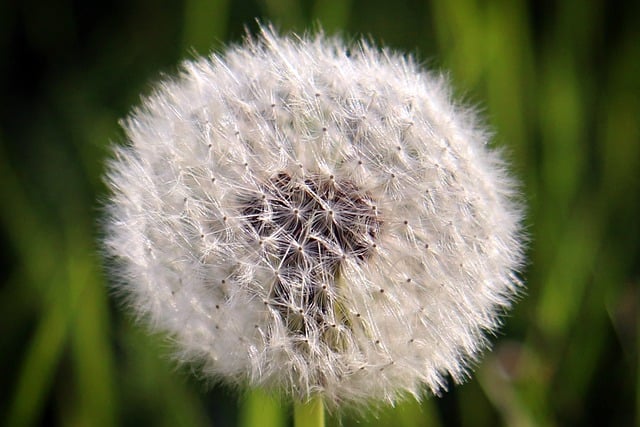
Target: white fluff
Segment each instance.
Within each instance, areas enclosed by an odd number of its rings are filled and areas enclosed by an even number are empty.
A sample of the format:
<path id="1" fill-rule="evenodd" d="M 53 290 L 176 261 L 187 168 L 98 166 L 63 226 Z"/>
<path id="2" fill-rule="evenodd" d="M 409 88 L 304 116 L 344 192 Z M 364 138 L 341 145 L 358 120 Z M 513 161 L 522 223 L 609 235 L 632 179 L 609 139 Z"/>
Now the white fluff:
<path id="1" fill-rule="evenodd" d="M 265 28 L 260 37 L 208 58 L 186 62 L 179 77 L 161 82 L 124 123 L 129 145 L 117 148 L 107 178 L 112 194 L 109 204 L 105 245 L 115 262 L 120 292 L 153 329 L 168 333 L 176 343 L 180 360 L 198 364 L 206 376 L 235 384 L 267 387 L 299 400 L 319 392 L 331 403 L 361 403 L 377 398 L 391 402 L 409 393 L 419 397 L 426 388 L 436 394 L 445 388 L 447 375 L 459 383 L 487 344 L 486 333 L 495 330 L 521 284 L 514 273 L 522 263 L 521 209 L 514 199 L 516 193 L 499 155 L 487 147 L 488 135 L 478 126 L 472 113 L 452 103 L 445 79 L 422 71 L 410 59 L 388 51 L 380 51 L 365 43 L 349 46 L 323 35 L 282 37 Z"/>

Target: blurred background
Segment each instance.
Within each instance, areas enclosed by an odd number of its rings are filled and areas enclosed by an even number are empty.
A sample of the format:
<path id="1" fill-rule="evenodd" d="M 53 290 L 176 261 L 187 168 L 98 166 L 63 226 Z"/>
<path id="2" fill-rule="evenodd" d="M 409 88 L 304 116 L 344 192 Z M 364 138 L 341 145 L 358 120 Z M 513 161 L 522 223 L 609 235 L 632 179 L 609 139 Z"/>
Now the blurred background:
<path id="1" fill-rule="evenodd" d="M 259 392 L 245 393 L 203 381 L 171 362 L 169 344 L 134 322 L 110 293 L 99 255 L 100 207 L 107 194 L 101 179 L 111 143 L 124 141 L 118 122 L 163 73 L 175 73 L 181 61 L 240 40 L 246 27 L 255 32 L 257 18 L 275 23 L 283 32 L 318 27 L 354 39 L 361 36 L 416 56 L 428 68 L 449 72 L 460 99 L 478 107 L 495 133 L 495 144 L 507 151 L 528 203 L 529 263 L 523 275 L 529 287 L 468 382 L 437 398 L 380 408 L 373 414 L 342 413 L 329 415 L 329 426 L 543 426 L 588 425 L 629 426 L 640 424 L 640 123 L 640 2 L 627 1 L 415 0 L 217 0 L 9 1 L 0 1 L 0 423 L 10 426 L 35 425 L 279 426 L 291 424 L 291 407 Z"/>

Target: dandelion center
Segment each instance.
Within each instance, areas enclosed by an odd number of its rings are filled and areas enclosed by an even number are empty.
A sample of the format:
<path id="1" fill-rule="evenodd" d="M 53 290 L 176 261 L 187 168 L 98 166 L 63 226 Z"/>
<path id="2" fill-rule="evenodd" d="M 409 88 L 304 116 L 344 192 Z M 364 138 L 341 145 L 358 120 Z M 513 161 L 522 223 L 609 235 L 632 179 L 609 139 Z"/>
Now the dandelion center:
<path id="1" fill-rule="evenodd" d="M 280 172 L 259 186 L 260 192 L 242 198 L 241 204 L 242 212 L 252 230 L 257 234 L 261 247 L 263 260 L 276 271 L 267 302 L 282 318 L 291 332 L 306 335 L 312 330 L 321 332 L 327 328 L 334 328 L 345 323 L 335 306 L 335 299 L 339 294 L 336 283 L 340 273 L 341 265 L 349 260 L 360 263 L 370 257 L 376 246 L 375 241 L 380 231 L 381 219 L 376 204 L 369 194 L 347 179 L 339 179 L 331 175 L 316 174 L 302 177 L 295 177 L 285 172 Z"/>

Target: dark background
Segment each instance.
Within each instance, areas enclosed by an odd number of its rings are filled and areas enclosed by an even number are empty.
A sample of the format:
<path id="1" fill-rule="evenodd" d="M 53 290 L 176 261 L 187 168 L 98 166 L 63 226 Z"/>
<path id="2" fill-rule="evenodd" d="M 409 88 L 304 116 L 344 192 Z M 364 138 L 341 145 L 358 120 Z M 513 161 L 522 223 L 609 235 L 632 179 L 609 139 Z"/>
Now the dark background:
<path id="1" fill-rule="evenodd" d="M 0 422 L 10 426 L 48 424 L 88 426 L 113 425 L 281 425 L 291 422 L 291 407 L 259 392 L 242 392 L 206 382 L 170 361 L 170 346 L 160 337 L 151 336 L 127 315 L 109 290 L 99 253 L 100 207 L 107 194 L 101 179 L 110 144 L 124 140 L 118 122 L 163 73 L 175 73 L 181 61 L 240 40 L 246 28 L 256 30 L 255 18 L 273 22 L 281 29 L 303 31 L 318 25 L 351 39 L 363 35 L 378 43 L 416 55 L 425 67 L 449 72 L 460 99 L 477 106 L 495 133 L 495 145 L 505 148 L 528 201 L 529 264 L 523 274 L 529 288 L 467 384 L 453 387 L 443 396 L 363 413 L 332 413 L 328 425 L 473 426 L 633 425 L 640 422 L 640 292 L 640 1 L 447 1 L 373 0 L 153 1 L 0 1 L 0 251 Z"/>

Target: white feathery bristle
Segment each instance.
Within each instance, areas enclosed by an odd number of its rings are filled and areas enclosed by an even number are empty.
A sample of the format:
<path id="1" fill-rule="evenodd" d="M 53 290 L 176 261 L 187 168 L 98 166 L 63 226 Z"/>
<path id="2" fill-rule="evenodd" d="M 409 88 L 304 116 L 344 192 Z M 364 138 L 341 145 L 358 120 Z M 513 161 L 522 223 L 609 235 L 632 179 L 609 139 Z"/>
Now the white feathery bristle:
<path id="1" fill-rule="evenodd" d="M 515 273 L 522 263 L 521 209 L 512 179 L 507 175 L 501 156 L 487 146 L 488 137 L 470 111 L 453 104 L 445 78 L 421 70 L 409 58 L 362 43 L 351 46 L 322 35 L 284 37 L 265 27 L 260 36 L 221 54 L 186 62 L 179 77 L 161 82 L 124 123 L 128 144 L 116 149 L 107 177 L 112 193 L 108 207 L 105 244 L 114 261 L 119 290 L 140 317 L 175 340 L 180 360 L 198 364 L 206 376 L 236 384 L 265 387 L 302 401 L 319 392 L 330 404 L 368 402 L 375 399 L 393 402 L 409 393 L 419 397 L 426 388 L 436 394 L 445 388 L 447 375 L 460 383 L 487 344 L 486 334 L 495 330 L 521 285 Z"/>

